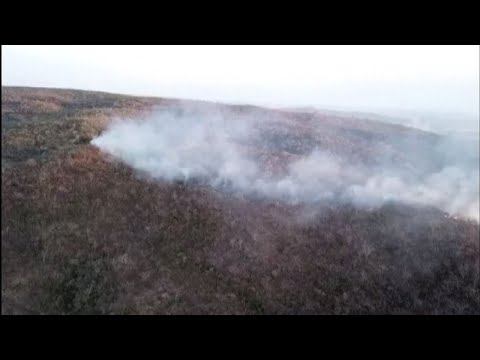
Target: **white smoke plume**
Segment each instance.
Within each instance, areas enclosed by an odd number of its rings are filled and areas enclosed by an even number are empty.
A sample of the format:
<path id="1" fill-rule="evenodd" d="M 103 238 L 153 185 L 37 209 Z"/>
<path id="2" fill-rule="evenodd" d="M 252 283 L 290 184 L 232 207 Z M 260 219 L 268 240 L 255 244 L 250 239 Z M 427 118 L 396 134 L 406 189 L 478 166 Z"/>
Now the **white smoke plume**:
<path id="1" fill-rule="evenodd" d="M 388 201 L 398 201 L 414 204 L 422 204 L 435 206 L 451 214 L 479 220 L 479 178 L 478 161 L 475 166 L 464 159 L 478 159 L 478 155 L 462 153 L 450 144 L 432 150 L 431 161 L 436 162 L 439 152 L 451 161 L 446 161 L 428 171 L 414 174 L 386 162 L 372 166 L 359 163 L 317 147 L 305 155 L 291 158 L 284 171 L 274 175 L 266 171 L 263 163 L 259 161 L 258 146 L 262 144 L 262 126 L 282 128 L 282 123 L 271 118 L 256 119 L 256 114 L 234 115 L 210 110 L 206 112 L 163 111 L 155 114 L 145 120 L 131 119 L 117 120 L 102 134 L 91 142 L 98 148 L 153 178 L 168 181 L 185 181 L 196 180 L 206 182 L 212 186 L 238 191 L 244 194 L 279 199 L 294 203 L 313 203 L 325 200 L 347 202 L 363 207 L 377 207 Z"/>

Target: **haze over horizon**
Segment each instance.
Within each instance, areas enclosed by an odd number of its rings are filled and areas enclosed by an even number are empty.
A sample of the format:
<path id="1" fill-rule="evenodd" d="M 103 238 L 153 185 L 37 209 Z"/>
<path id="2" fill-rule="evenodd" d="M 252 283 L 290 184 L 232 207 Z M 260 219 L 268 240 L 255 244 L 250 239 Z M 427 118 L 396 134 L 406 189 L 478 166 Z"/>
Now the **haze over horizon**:
<path id="1" fill-rule="evenodd" d="M 2 46 L 2 85 L 70 88 L 111 92 L 135 95 L 193 99 L 281 107 L 309 106 L 333 109 L 384 112 L 390 114 L 420 112 L 455 116 L 452 121 L 469 130 L 478 131 L 479 97 L 479 46 L 324 46 L 82 46 L 15 46 Z"/>

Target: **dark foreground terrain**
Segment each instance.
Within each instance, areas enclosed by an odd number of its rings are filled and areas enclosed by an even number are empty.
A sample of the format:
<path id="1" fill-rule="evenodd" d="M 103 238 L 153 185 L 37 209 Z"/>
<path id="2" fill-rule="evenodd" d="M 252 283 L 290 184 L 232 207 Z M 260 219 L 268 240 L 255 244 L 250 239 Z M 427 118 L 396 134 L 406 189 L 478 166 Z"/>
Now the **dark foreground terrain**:
<path id="1" fill-rule="evenodd" d="M 2 314 L 473 314 L 480 314 L 479 247 L 479 227 L 477 222 L 453 218 L 435 208 L 390 204 L 371 210 L 355 208 L 349 205 L 324 205 L 314 211 L 309 207 L 250 197 L 239 197 L 202 184 L 172 183 L 145 180 L 128 167 L 110 159 L 90 144 L 90 140 L 101 132 L 113 117 L 141 115 L 153 108 L 173 108 L 185 105 L 175 100 L 132 97 L 81 91 L 2 87 Z M 401 139 L 404 133 L 430 147 L 436 136 L 401 127 L 363 120 L 269 110 L 236 106 L 217 105 L 231 112 L 256 111 L 266 117 L 282 117 L 286 127 L 265 130 L 266 143 L 249 145 L 274 171 L 285 157 L 301 156 L 315 146 L 322 146 L 334 152 L 342 152 L 366 162 L 371 160 L 372 144 L 378 141 Z M 419 169 L 422 165 L 422 156 L 393 150 L 391 156 Z M 313 120 L 323 124 L 322 132 L 314 135 L 308 127 Z"/>

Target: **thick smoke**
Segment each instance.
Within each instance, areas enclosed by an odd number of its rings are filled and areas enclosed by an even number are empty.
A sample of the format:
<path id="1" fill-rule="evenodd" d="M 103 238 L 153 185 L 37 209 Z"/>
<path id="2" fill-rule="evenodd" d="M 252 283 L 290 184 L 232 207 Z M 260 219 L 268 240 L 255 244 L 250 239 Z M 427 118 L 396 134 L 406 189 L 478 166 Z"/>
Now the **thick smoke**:
<path id="1" fill-rule="evenodd" d="M 164 114 L 159 114 L 144 121 L 133 120 L 119 121 L 115 122 L 111 128 L 99 137 L 93 140 L 93 144 L 135 168 L 153 177 L 169 181 L 199 179 L 207 181 L 214 185 L 222 184 L 227 182 L 238 188 L 245 189 L 249 187 L 257 176 L 258 170 L 255 162 L 249 159 L 240 151 L 239 144 L 248 138 L 250 131 L 250 125 L 246 122 L 233 122 L 229 123 L 219 114 L 210 113 L 209 116 L 197 117 L 169 112 Z"/>
<path id="2" fill-rule="evenodd" d="M 287 157 L 282 171 L 272 172 L 266 171 L 267 166 L 260 159 L 260 149 L 268 149 L 271 144 L 264 140 L 263 128 L 282 128 L 282 122 L 271 118 L 258 120 L 255 113 L 232 116 L 218 111 L 198 112 L 184 112 L 180 110 L 160 112 L 145 120 L 131 119 L 115 121 L 107 130 L 91 143 L 136 169 L 154 178 L 169 181 L 201 181 L 216 187 L 251 195 L 278 199 L 293 203 L 313 203 L 325 201 L 349 202 L 362 207 L 377 207 L 388 201 L 397 201 L 435 206 L 451 214 L 479 220 L 479 191 L 478 148 L 476 154 L 474 147 L 467 148 L 462 142 L 438 141 L 426 158 L 428 164 L 420 169 L 413 166 L 398 166 L 393 162 L 384 160 L 373 165 L 358 162 L 317 146 L 306 154 Z M 404 144 L 405 152 L 410 151 L 415 156 L 412 143 Z M 382 157 L 383 148 L 378 148 L 378 158 Z"/>

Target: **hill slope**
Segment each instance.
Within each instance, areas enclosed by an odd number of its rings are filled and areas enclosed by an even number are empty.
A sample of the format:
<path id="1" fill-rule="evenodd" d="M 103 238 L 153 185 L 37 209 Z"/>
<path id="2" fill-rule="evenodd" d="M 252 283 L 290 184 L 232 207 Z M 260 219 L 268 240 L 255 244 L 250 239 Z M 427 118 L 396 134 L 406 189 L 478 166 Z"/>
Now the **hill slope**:
<path id="1" fill-rule="evenodd" d="M 130 167 L 109 157 L 89 142 L 103 131 L 114 117 L 141 117 L 153 110 L 183 112 L 185 108 L 205 113 L 213 109 L 229 115 L 254 114 L 260 121 L 261 142 L 254 138 L 244 144 L 246 151 L 258 157 L 266 170 L 281 172 L 287 164 L 319 147 L 362 164 L 376 164 L 378 144 L 389 144 L 382 157 L 420 173 L 442 165 L 422 155 L 440 141 L 438 136 L 405 127 L 361 119 L 351 119 L 324 114 L 301 113 L 251 107 L 137 97 L 70 90 L 2 87 L 2 314 L 136 314 L 253 314 L 480 313 L 479 254 L 479 223 L 454 218 L 435 208 L 391 203 L 372 209 L 355 207 L 347 203 L 315 205 L 280 201 L 266 197 L 242 196 L 202 183 L 145 179 Z"/>

